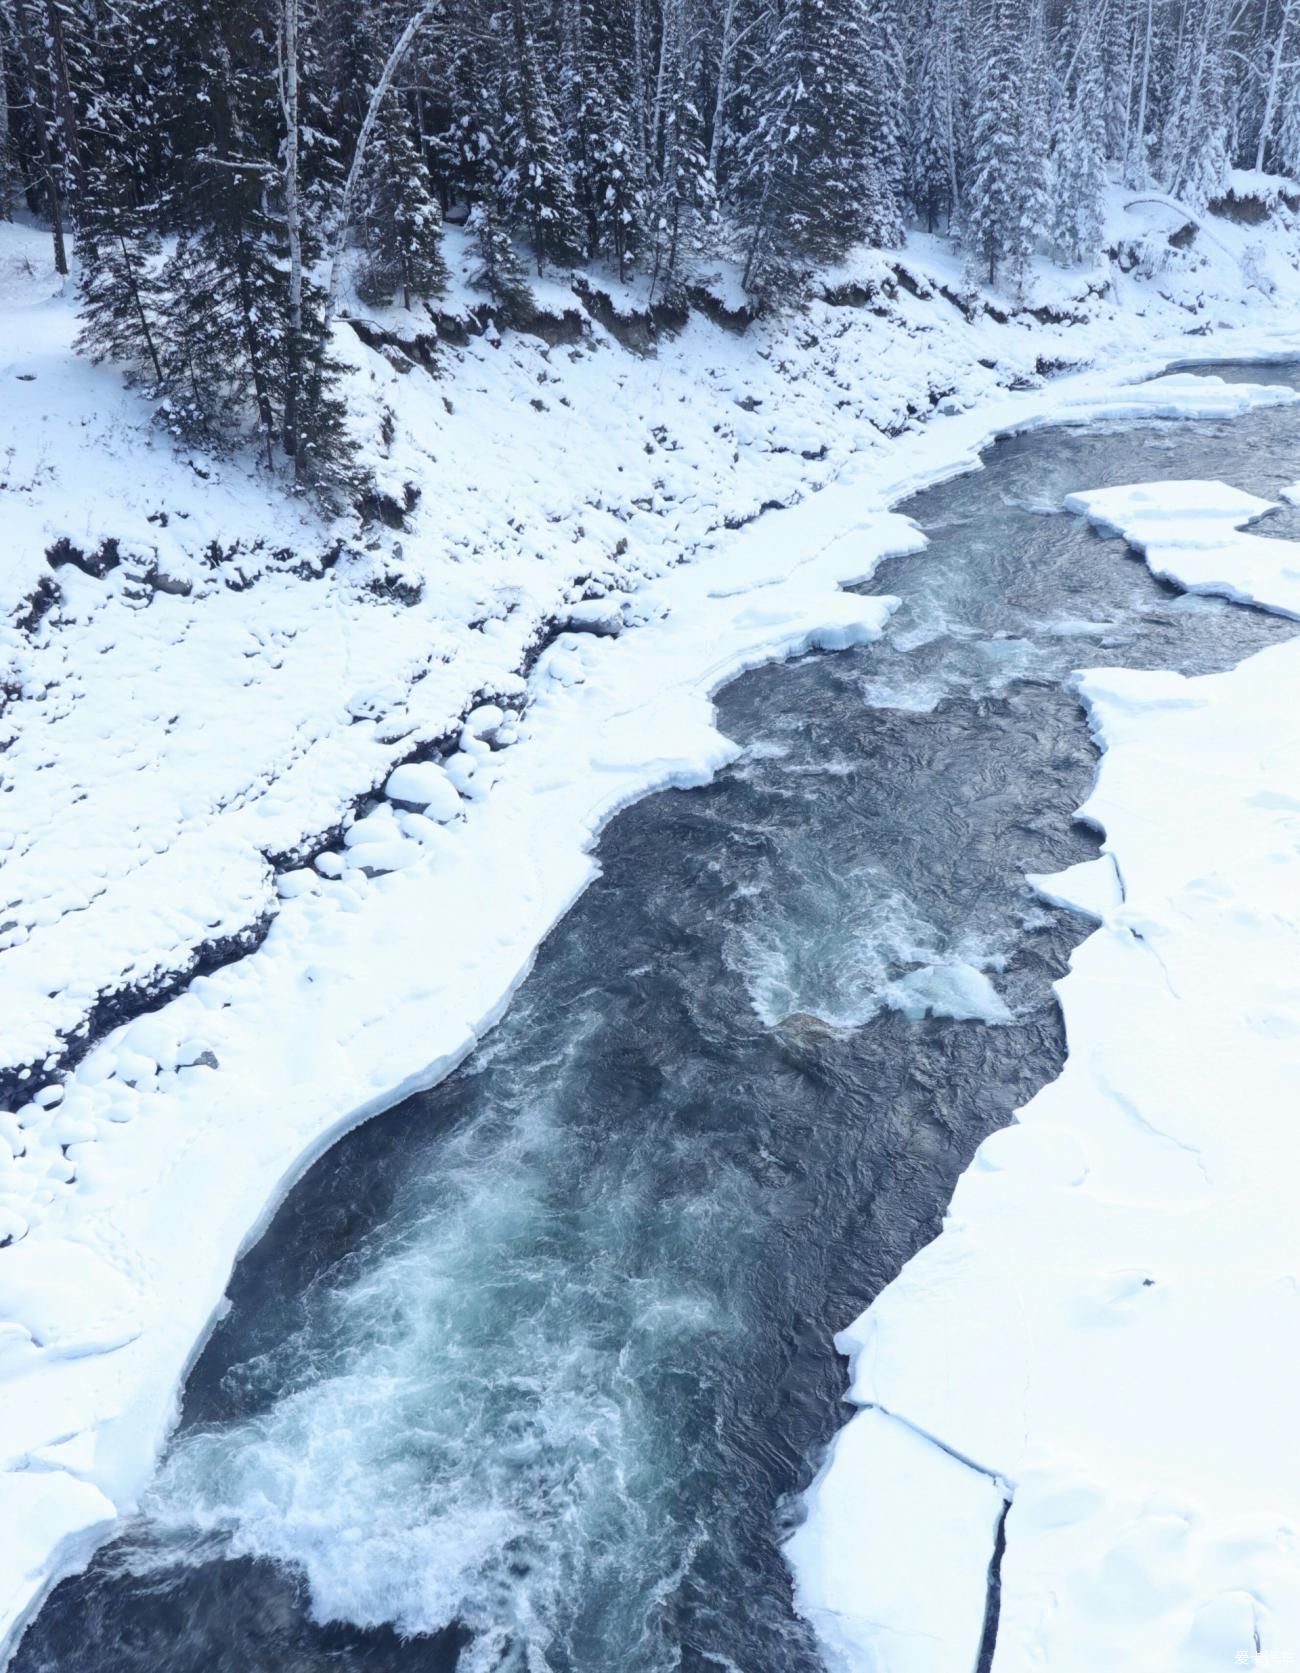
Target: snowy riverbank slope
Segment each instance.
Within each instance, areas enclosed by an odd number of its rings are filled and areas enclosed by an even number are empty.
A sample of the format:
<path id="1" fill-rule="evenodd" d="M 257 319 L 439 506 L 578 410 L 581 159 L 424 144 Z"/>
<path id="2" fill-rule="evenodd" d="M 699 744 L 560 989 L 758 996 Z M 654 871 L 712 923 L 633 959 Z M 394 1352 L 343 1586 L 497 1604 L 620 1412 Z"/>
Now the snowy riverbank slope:
<path id="1" fill-rule="evenodd" d="M 72 311 L 43 281 L 44 244 L 33 232 L 0 226 L 0 493 L 3 502 L 0 913 L 0 1239 L 0 1644 L 8 1644 L 53 1577 L 80 1562 L 146 1480 L 232 1261 L 303 1164 L 345 1126 L 445 1072 L 500 1012 L 546 931 L 593 874 L 593 835 L 618 806 L 660 784 L 701 782 L 730 752 L 712 727 L 709 693 L 755 661 L 869 638 L 889 603 L 839 592 L 916 535 L 887 505 L 914 486 L 961 467 L 999 430 L 1097 415 L 1227 413 L 1284 394 L 1186 379 L 1124 388 L 1172 359 L 1292 351 L 1300 281 L 1288 211 L 1269 228 L 1208 225 L 1189 251 L 1169 249 L 1159 210 L 1140 209 L 1118 230 L 1114 298 L 1086 297 L 1106 276 L 1044 275 L 1041 315 L 999 319 L 960 294 L 952 256 L 926 240 L 900 258 L 864 256 L 801 318 L 736 332 L 697 316 L 644 360 L 618 346 L 554 286 L 540 290 L 551 338 L 460 334 L 430 378 L 404 320 L 380 320 L 370 349 L 341 327 L 354 409 L 391 498 L 419 497 L 403 531 L 327 527 L 238 464 L 174 453 L 116 377 L 71 357 Z M 1097 369 L 1048 384 L 1041 372 L 1065 361 Z M 1157 260 L 1141 278 L 1142 216 Z M 71 1071 L 85 1034 L 109 1032 Z"/>
<path id="2" fill-rule="evenodd" d="M 853 1364 L 851 1399 L 865 1408 L 839 1436 L 790 1548 L 803 1606 L 819 1626 L 833 1669 L 968 1673 L 978 1659 L 990 1567 L 1001 1570 L 994 1673 L 1200 1670 L 1289 1665 L 1300 1656 L 1300 1488 L 1291 1393 L 1300 1377 L 1300 1250 L 1293 1191 L 1300 1160 L 1300 639 L 1207 678 L 1113 670 L 1082 675 L 1080 689 L 1105 756 L 1082 817 L 1106 832 L 1102 858 L 1036 883 L 1044 894 L 1100 920 L 1060 987 L 1070 1050 L 1064 1072 L 983 1146 L 957 1188 L 943 1232 L 840 1339 Z M 1165 483 L 1080 493 L 1066 503 L 1140 548 L 1153 570 L 1197 590 L 1300 614 L 1300 543 L 1235 531 L 1270 507 L 1222 483 Z"/>

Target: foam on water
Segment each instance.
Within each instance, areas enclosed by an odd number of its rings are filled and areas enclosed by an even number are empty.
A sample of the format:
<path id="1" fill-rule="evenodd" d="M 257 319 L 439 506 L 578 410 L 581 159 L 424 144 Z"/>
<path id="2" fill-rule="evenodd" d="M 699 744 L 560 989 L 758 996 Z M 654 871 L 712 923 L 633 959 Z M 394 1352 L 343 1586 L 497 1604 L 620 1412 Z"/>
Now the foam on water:
<path id="1" fill-rule="evenodd" d="M 744 982 L 757 1017 L 771 1028 L 794 1015 L 811 1015 L 836 1028 L 859 1028 L 880 1010 L 891 978 L 902 966 L 929 958 L 941 935 L 906 896 L 876 869 L 864 867 L 849 874 L 824 873 L 799 880 L 801 886 L 775 897 L 768 891 L 755 918 L 732 937 L 727 958 Z"/>
<path id="2" fill-rule="evenodd" d="M 727 960 L 742 978 L 757 1017 L 770 1028 L 795 1017 L 813 1017 L 833 1028 L 858 1029 L 888 1007 L 915 1021 L 926 1015 L 1002 1024 L 1013 1015 L 984 972 L 1002 966 L 1006 955 L 970 932 L 953 942 L 878 870 L 865 866 L 848 874 L 825 874 L 790 892 L 757 891 L 755 918 L 730 938 Z"/>
<path id="3" fill-rule="evenodd" d="M 896 710 L 913 713 L 931 713 L 948 693 L 940 682 L 922 680 L 897 682 L 882 678 L 871 677 L 862 681 L 862 693 L 866 705 L 871 708 Z"/>
<path id="4" fill-rule="evenodd" d="M 926 965 L 891 983 L 884 995 L 884 1001 L 911 1020 L 919 1020 L 925 1016 L 944 1017 L 956 1020 L 979 1020 L 993 1026 L 1012 1022 L 1012 1012 L 986 975 L 972 964 L 955 961 Z"/>
<path id="5" fill-rule="evenodd" d="M 555 1060 L 548 1085 L 523 1095 L 509 1123 L 488 1116 L 447 1146 L 439 1178 L 426 1181 L 379 1238 L 318 1288 L 308 1323 L 240 1376 L 284 1391 L 268 1406 L 242 1422 L 194 1429 L 173 1448 L 143 1509 L 147 1532 L 125 1559 L 134 1575 L 223 1555 L 273 1559 L 305 1575 L 315 1616 L 425 1635 L 458 1621 L 475 1634 L 461 1665 L 473 1670 L 546 1667 L 545 1651 L 573 1633 L 563 1611 L 580 1585 L 601 1589 L 619 1618 L 584 1623 L 585 1643 L 568 1644 L 576 1665 L 591 1665 L 592 1643 L 618 1645 L 619 1665 L 654 1665 L 659 1657 L 628 1623 L 653 1619 L 655 1590 L 672 1591 L 688 1558 L 671 1505 L 682 1463 L 669 1449 L 648 1369 L 701 1355 L 725 1355 L 739 1323 L 681 1263 L 677 1281 L 612 1282 L 595 1257 L 634 1269 L 647 1201 L 633 1170 L 626 1183 L 595 1171 L 593 1190 L 583 1191 L 586 1156 L 565 1128 L 566 1062 Z M 709 1243 L 710 1216 L 727 1212 L 702 1196 L 686 1205 L 680 1235 L 684 1249 Z M 554 1217 L 566 1209 L 580 1218 L 588 1263 L 554 1233 Z"/>

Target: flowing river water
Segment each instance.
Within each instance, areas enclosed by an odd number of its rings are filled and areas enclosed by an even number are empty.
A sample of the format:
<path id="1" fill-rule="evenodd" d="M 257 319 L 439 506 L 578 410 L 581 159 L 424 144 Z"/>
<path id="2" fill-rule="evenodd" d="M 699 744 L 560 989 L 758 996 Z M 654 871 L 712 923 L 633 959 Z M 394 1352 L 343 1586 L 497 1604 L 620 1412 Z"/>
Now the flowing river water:
<path id="1" fill-rule="evenodd" d="M 14 1673 L 439 1673 L 659 1673 L 670 1668 L 814 1673 L 818 1650 L 794 1611 L 779 1539 L 846 1409 L 832 1338 L 937 1230 L 954 1182 L 981 1140 L 1060 1069 L 1065 1042 L 1051 986 L 1089 926 L 1036 900 L 1023 878 L 1092 856 L 1096 838 L 1071 822 L 1097 764 L 1070 671 L 1105 664 L 1212 672 L 1294 631 L 1293 623 L 1156 584 L 1120 541 L 1101 539 L 1059 508 L 1068 491 L 1157 478 L 1216 477 L 1267 495 L 1300 476 L 1300 408 L 1221 422 L 1056 429 L 998 443 L 982 470 L 926 492 L 903 507 L 931 537 L 925 553 L 889 561 L 871 585 L 903 600 L 880 644 L 748 673 L 719 697 L 719 724 L 745 751 L 708 789 L 654 795 L 618 817 L 601 841 L 602 876 L 549 938 L 509 1015 L 461 1071 L 346 1137 L 305 1176 L 231 1280 L 230 1307 L 190 1377 L 180 1426 L 138 1520 L 79 1577 L 59 1586 L 18 1651 Z M 1243 368 L 1223 375 L 1300 384 L 1293 369 Z M 1300 514 L 1284 511 L 1260 530 L 1297 533 Z"/>

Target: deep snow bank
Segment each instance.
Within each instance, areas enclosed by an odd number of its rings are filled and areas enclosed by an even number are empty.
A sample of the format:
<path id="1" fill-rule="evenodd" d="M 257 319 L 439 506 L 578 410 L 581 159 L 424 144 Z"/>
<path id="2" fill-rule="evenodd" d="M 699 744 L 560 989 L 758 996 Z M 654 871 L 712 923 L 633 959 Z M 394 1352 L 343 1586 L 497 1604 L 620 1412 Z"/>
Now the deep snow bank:
<path id="1" fill-rule="evenodd" d="M 1295 347 L 1287 309 L 1256 315 L 1230 262 L 1199 307 L 1157 275 L 1069 323 L 997 319 L 943 299 L 958 281 L 950 257 L 922 243 L 901 286 L 878 255 L 836 279 L 871 305 L 816 304 L 801 320 L 737 337 L 700 319 L 641 362 L 600 334 L 568 347 L 487 333 L 446 354 L 447 377 L 435 382 L 392 347 L 353 343 L 352 403 L 391 497 L 423 494 L 401 535 L 322 525 L 237 466 L 173 453 L 113 376 L 70 359 L 71 312 L 23 271 L 39 255 L 34 235 L 0 227 L 9 245 L 0 354 L 5 502 L 4 759 L 0 1064 L 15 1090 L 0 1130 L 0 1307 L 0 1644 L 8 1644 L 53 1577 L 80 1562 L 146 1480 L 231 1264 L 294 1176 L 343 1127 L 446 1073 L 501 1011 L 543 935 L 593 873 L 593 836 L 613 811 L 649 788 L 702 781 L 731 751 L 712 727 L 709 692 L 754 661 L 869 638 L 889 603 L 838 592 L 915 535 L 887 504 L 929 480 L 975 464 L 978 447 L 1009 428 L 1132 415 L 1222 416 L 1286 394 L 1187 378 L 1123 387 L 1189 350 L 1263 356 Z M 263 936 L 260 944 L 113 1032 L 67 1077 L 57 1072 L 77 1028 Z M 1045 386 L 1039 363 L 1091 357 L 1110 369 Z M 397 762 L 424 761 L 359 818 Z M 793 509 L 737 525 L 836 478 Z M 530 653 L 569 623 L 527 672 Z"/>
<path id="2" fill-rule="evenodd" d="M 943 1232 L 839 1339 L 852 1362 L 851 1399 L 865 1408 L 839 1436 L 790 1548 L 801 1605 L 820 1629 L 832 1668 L 969 1673 L 979 1650 L 998 1506 L 1008 1501 L 994 1673 L 1199 1670 L 1286 1665 L 1300 1654 L 1300 1482 L 1292 1392 L 1300 1373 L 1300 1242 L 1293 1199 L 1300 1150 L 1300 639 L 1207 678 L 1114 670 L 1081 676 L 1080 690 L 1104 753 L 1096 787 L 1079 815 L 1105 830 L 1103 857 L 1037 886 L 1100 920 L 1059 987 L 1069 1038 L 1065 1071 L 985 1144 L 958 1185 Z M 1068 503 L 1141 547 L 1154 570 L 1192 587 L 1295 612 L 1300 544 L 1236 533 L 1268 506 L 1222 483 L 1162 483 L 1075 494 Z"/>

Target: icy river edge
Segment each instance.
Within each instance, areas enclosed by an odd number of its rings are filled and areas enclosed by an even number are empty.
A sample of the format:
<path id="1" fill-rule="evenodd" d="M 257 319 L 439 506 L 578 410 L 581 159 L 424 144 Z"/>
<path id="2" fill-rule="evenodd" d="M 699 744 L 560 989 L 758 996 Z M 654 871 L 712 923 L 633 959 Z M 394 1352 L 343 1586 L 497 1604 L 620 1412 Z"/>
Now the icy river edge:
<path id="1" fill-rule="evenodd" d="M 926 483 L 967 468 L 995 436 L 1048 423 L 1143 415 L 1221 416 L 1240 409 L 1252 392 L 1201 381 L 1125 388 L 1149 366 L 1076 378 L 945 420 L 862 464 L 811 500 L 739 531 L 719 554 L 668 576 L 637 596 L 649 621 L 619 639 L 565 638 L 533 671 L 526 738 L 494 759 L 499 779 L 429 862 L 373 882 L 363 912 L 338 899 L 327 914 L 310 888 L 286 904 L 264 947 L 108 1041 L 83 1063 L 50 1121 L 65 1123 L 71 1155 L 87 1142 L 74 1136 L 106 1081 L 137 1107 L 81 1172 L 79 1187 L 6 1253 L 1 1300 L 11 1327 L 5 1400 L 10 1461 L 0 1484 L 7 1644 L 54 1580 L 80 1566 L 145 1482 L 174 1415 L 178 1389 L 218 1306 L 230 1267 L 304 1167 L 345 1129 L 449 1071 L 503 1011 L 544 935 L 596 872 L 591 852 L 600 828 L 622 805 L 658 787 L 702 783 L 733 751 L 713 727 L 709 696 L 743 669 L 808 649 L 864 642 L 878 631 L 891 605 L 837 590 L 868 578 L 882 557 L 916 543 L 913 530 L 886 507 Z M 1103 743 L 1113 751 L 1120 736 L 1106 709 L 1117 675 L 1086 692 Z M 1071 999 L 1097 936 L 1081 952 L 1064 995 L 1074 1063 L 1083 1025 Z M 1127 712 L 1155 726 L 1169 699 L 1127 695 Z M 170 1068 L 165 1088 L 119 1073 L 144 1060 Z M 1144 778 L 1163 817 L 1177 805 L 1148 769 Z M 221 1065 L 176 1069 L 196 1042 Z M 956 1335 L 946 1323 L 930 1347 L 956 1357 Z M 1089 812 L 1112 833 L 1110 805 L 1094 799 Z M 932 1433 L 944 1426 L 908 1412 L 910 1421 Z M 969 1406 L 966 1381 L 953 1382 L 958 1403 Z M 903 1280 L 881 1303 L 892 1311 Z M 1256 340 L 1259 355 L 1284 345 Z"/>
<path id="2" fill-rule="evenodd" d="M 1288 1392 L 1300 1368 L 1293 1193 L 1300 1016 L 1296 955 L 1300 921 L 1300 734 L 1294 702 L 1300 642 L 1292 638 L 1215 675 L 1094 669 L 1076 683 L 1102 756 L 1095 785 L 1077 816 L 1104 836 L 1100 858 L 1032 882 L 1044 896 L 1098 922 L 1057 987 L 1068 1039 L 1064 1070 L 982 1146 L 957 1186 L 942 1232 L 836 1341 L 852 1363 L 851 1401 L 863 1409 L 837 1437 L 787 1552 L 833 1673 L 866 1666 L 892 1673 L 1118 1667 L 1155 1670 L 1288 1665 L 1300 1643 L 1299 1475 L 1294 1464 Z M 1220 482 L 1170 482 L 1071 494 L 1065 505 L 1140 552 L 1153 573 L 1197 591 L 1296 616 L 1297 543 L 1242 531 L 1274 506 Z"/>

